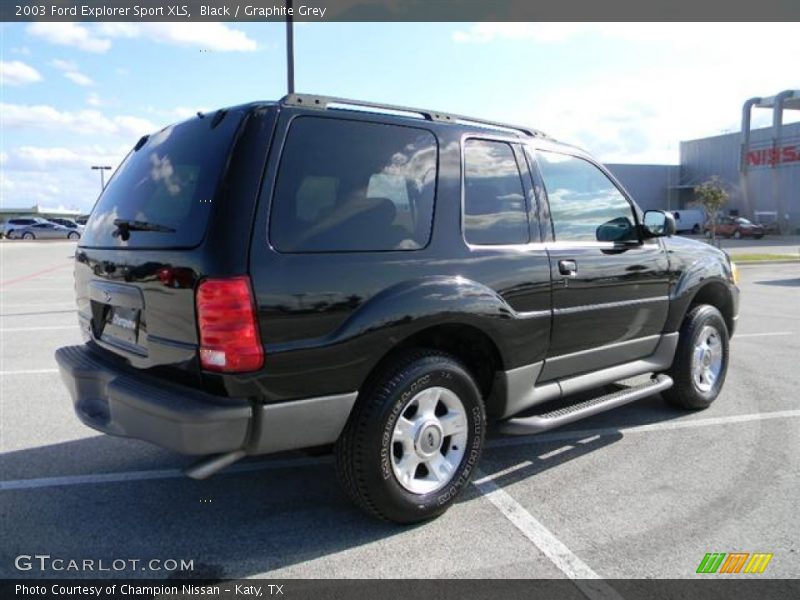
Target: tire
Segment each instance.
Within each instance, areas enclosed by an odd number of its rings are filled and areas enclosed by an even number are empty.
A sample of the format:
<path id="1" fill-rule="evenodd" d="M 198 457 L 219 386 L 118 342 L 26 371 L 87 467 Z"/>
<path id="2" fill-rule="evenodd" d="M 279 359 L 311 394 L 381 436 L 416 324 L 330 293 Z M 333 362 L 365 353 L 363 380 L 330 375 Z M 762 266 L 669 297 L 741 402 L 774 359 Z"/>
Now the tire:
<path id="1" fill-rule="evenodd" d="M 764 236 L 764 234 L 761 234 L 753 236 L 755 240 L 756 239 L 762 239 Z"/>
<path id="2" fill-rule="evenodd" d="M 699 234 L 700 232 L 700 226 L 697 224 L 695 224 L 692 229 L 692 233 L 695 235 Z"/>
<path id="3" fill-rule="evenodd" d="M 22 236 L 22 239 L 27 240 L 35 240 L 35 236 L 33 233 L 29 232 L 25 232 Z"/>
<path id="4" fill-rule="evenodd" d="M 68 237 L 69 240 L 75 240 L 80 239 L 80 234 L 76 232 L 70 232 L 67 237 Z"/>
<path id="5" fill-rule="evenodd" d="M 671 376 L 674 382 L 673 387 L 663 392 L 662 397 L 670 404 L 679 408 L 691 410 L 701 410 L 709 407 L 719 395 L 726 377 L 729 359 L 729 340 L 728 329 L 722 316 L 716 308 L 710 305 L 698 305 L 687 314 L 681 327 L 678 347 L 672 364 L 667 374 Z"/>
<path id="6" fill-rule="evenodd" d="M 381 519 L 407 524 L 428 520 L 444 513 L 468 484 L 480 458 L 486 429 L 485 408 L 477 385 L 465 367 L 452 356 L 432 350 L 414 350 L 385 369 L 364 386 L 346 426 L 335 447 L 336 470 L 341 484 L 349 498 L 364 511 Z M 434 465 L 442 469 L 437 477 Z"/>
<path id="7" fill-rule="evenodd" d="M 9 239 L 16 239 L 16 236 L 13 229 L 11 230 L 9 230 L 6 234 L 6 238 Z"/>
<path id="8" fill-rule="evenodd" d="M 733 233 L 732 237 L 735 239 L 741 239 L 742 235 L 741 231 L 738 229 Z"/>

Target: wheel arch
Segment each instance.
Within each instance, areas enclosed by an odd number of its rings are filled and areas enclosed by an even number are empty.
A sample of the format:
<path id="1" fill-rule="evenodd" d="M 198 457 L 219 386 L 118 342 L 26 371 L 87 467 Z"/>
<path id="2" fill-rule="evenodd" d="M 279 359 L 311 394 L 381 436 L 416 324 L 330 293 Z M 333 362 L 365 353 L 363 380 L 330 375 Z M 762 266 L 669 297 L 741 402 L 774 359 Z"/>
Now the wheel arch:
<path id="1" fill-rule="evenodd" d="M 733 333 L 735 326 L 735 304 L 732 296 L 726 284 L 721 281 L 716 280 L 712 280 L 699 287 L 693 295 L 688 303 L 681 320 L 696 306 L 703 304 L 707 304 L 715 307 L 722 315 L 728 329 L 729 333 Z"/>
<path id="2" fill-rule="evenodd" d="M 441 351 L 452 356 L 462 363 L 474 378 L 480 390 L 485 402 L 489 403 L 492 395 L 496 372 L 504 370 L 504 362 L 500 349 L 490 335 L 477 326 L 462 322 L 454 321 L 429 326 L 413 333 L 399 341 L 376 362 L 370 370 L 365 383 L 371 380 L 386 369 L 391 363 L 412 350 L 421 348 Z"/>

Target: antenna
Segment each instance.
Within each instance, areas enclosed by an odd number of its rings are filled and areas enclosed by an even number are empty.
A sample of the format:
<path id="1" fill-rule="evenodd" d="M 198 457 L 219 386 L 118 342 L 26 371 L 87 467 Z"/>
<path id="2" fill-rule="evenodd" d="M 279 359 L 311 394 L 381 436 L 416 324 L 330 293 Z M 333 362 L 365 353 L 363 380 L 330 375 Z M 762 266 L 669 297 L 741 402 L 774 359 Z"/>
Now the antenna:
<path id="1" fill-rule="evenodd" d="M 287 86 L 288 94 L 294 93 L 294 56 L 292 4 L 292 0 L 285 0 L 286 16 L 286 41 L 287 63 Z"/>

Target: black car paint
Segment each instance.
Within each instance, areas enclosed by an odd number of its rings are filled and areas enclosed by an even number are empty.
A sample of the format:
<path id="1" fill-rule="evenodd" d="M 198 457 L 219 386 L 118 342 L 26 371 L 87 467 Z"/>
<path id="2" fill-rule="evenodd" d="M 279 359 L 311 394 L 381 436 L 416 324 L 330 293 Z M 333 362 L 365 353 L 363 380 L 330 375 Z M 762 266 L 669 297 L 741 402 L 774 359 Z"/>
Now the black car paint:
<path id="1" fill-rule="evenodd" d="M 462 144 L 465 136 L 497 138 L 498 133 L 474 127 L 423 121 L 400 116 L 347 112 L 348 119 L 405 124 L 426 128 L 436 136 L 439 148 L 439 172 L 431 242 L 422 250 L 315 254 L 281 254 L 271 247 L 268 236 L 271 195 L 283 143 L 292 119 L 313 110 L 263 103 L 234 108 L 249 113 L 233 151 L 202 243 L 191 250 L 134 250 L 78 247 L 75 274 L 81 324 L 88 333 L 93 307 L 90 297 L 93 280 L 137 285 L 141 290 L 147 318 L 140 326 L 147 350 L 145 355 L 94 338 L 91 343 L 113 351 L 131 365 L 213 393 L 271 403 L 358 390 L 374 367 L 401 342 L 431 327 L 458 324 L 489 338 L 498 350 L 501 370 L 509 370 L 561 355 L 642 336 L 677 331 L 694 296 L 707 285 L 721 286 L 731 298 L 730 326 L 736 311 L 736 296 L 727 259 L 709 245 L 676 238 L 647 240 L 640 244 L 609 249 L 572 247 L 553 242 L 547 224 L 546 198 L 531 155 L 527 155 L 530 172 L 525 184 L 532 213 L 540 216 L 540 226 L 532 225 L 532 243 L 513 247 L 469 246 L 462 237 Z M 225 277 L 241 274 L 251 276 L 266 359 L 262 371 L 244 374 L 213 374 L 201 371 L 197 355 L 194 292 L 203 277 Z M 560 275 L 557 261 L 569 258 L 579 265 L 576 277 Z M 551 310 L 608 303 L 598 311 L 557 314 Z M 613 305 L 620 300 L 664 298 L 652 305 Z M 520 157 L 524 140 L 509 134 L 498 137 L 514 144 Z M 332 110 L 314 116 L 337 119 Z"/>

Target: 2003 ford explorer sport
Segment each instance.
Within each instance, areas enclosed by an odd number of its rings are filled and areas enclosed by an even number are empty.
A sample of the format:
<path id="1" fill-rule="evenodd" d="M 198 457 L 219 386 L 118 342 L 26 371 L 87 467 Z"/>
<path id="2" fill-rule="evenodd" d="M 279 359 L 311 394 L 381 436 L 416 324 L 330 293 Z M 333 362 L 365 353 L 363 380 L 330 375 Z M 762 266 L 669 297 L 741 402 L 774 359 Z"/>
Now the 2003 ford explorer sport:
<path id="1" fill-rule="evenodd" d="M 97 201 L 75 255 L 75 288 L 84 345 L 60 348 L 55 355 L 81 421 L 102 432 L 144 440 L 181 453 L 203 457 L 187 473 L 202 479 L 245 456 L 335 444 L 336 467 L 345 492 L 366 512 L 408 524 L 442 514 L 466 487 L 480 459 L 488 418 L 507 434 L 534 434 L 656 393 L 682 409 L 706 409 L 721 392 L 738 308 L 737 270 L 726 255 L 709 245 L 675 237 L 672 216 L 661 211 L 642 212 L 615 179 L 587 153 L 532 130 L 423 110 L 307 95 L 289 95 L 280 101 L 252 103 L 198 116 L 140 139 Z M 640 375 L 641 384 L 608 386 Z"/>

